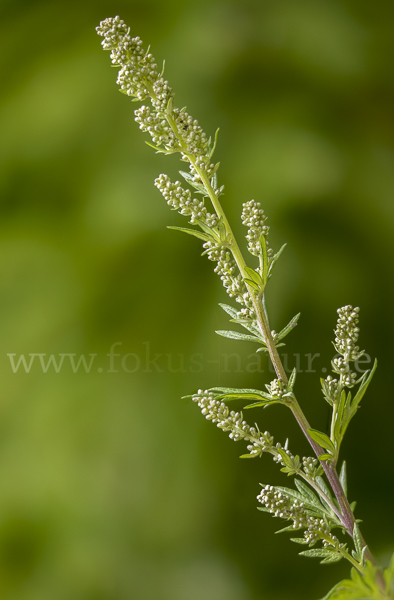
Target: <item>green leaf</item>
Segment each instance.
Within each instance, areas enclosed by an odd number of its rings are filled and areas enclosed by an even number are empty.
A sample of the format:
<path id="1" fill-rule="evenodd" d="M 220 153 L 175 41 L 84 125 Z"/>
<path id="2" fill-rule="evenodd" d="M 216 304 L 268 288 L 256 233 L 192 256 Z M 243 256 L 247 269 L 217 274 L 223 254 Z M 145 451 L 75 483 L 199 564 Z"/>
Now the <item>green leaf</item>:
<path id="1" fill-rule="evenodd" d="M 314 429 L 308 429 L 308 433 L 313 440 L 319 444 L 319 445 L 328 450 L 335 456 L 336 452 L 335 446 L 333 444 L 329 437 L 325 434 L 324 433 Z"/>
<path id="2" fill-rule="evenodd" d="M 263 288 L 266 285 L 268 278 L 269 263 L 267 250 L 267 246 L 266 241 L 264 235 L 260 235 L 260 243 L 261 253 L 263 264 L 262 274 Z"/>
<path id="3" fill-rule="evenodd" d="M 237 310 L 233 307 L 229 305 L 223 303 L 219 303 L 219 306 L 228 314 L 233 318 L 236 319 L 237 317 Z"/>
<path id="4" fill-rule="evenodd" d="M 268 352 L 268 348 L 266 347 L 262 347 L 255 351 L 258 352 Z M 286 345 L 284 344 L 276 344 L 276 348 Z"/>
<path id="5" fill-rule="evenodd" d="M 347 496 L 347 474 L 346 461 L 343 461 L 339 476 L 339 479 L 342 487 L 344 491 L 346 498 Z"/>
<path id="6" fill-rule="evenodd" d="M 331 492 L 323 478 L 321 476 L 317 476 L 316 478 L 316 482 L 322 491 L 323 491 L 330 501 L 333 501 L 333 498 Z"/>
<path id="7" fill-rule="evenodd" d="M 207 195 L 207 191 L 205 189 L 202 185 L 197 183 L 193 180 L 193 176 L 189 173 L 183 171 L 179 171 L 180 174 L 187 182 L 190 185 L 202 194 Z"/>
<path id="8" fill-rule="evenodd" d="M 374 365 L 370 372 L 368 376 L 361 384 L 352 402 L 351 409 L 355 413 L 360 402 L 365 394 L 370 383 L 376 370 L 377 366 L 377 359 L 375 359 Z"/>
<path id="9" fill-rule="evenodd" d="M 285 532 L 290 531 L 296 531 L 293 525 L 290 525 L 286 527 L 279 530 L 275 532 L 276 534 Z"/>
<path id="10" fill-rule="evenodd" d="M 292 331 L 297 324 L 298 321 L 301 314 L 301 313 L 296 314 L 291 320 L 279 333 L 275 341 L 279 341 L 281 340 Z"/>
<path id="11" fill-rule="evenodd" d="M 241 459 L 249 459 L 253 458 L 251 459 L 258 457 L 258 454 L 256 453 L 252 454 L 245 454 L 240 456 Z"/>
<path id="12" fill-rule="evenodd" d="M 363 550 L 363 546 L 360 535 L 360 531 L 358 526 L 357 523 L 354 525 L 353 532 L 353 539 L 355 547 L 355 549 L 358 555 L 362 555 L 361 554 Z"/>
<path id="13" fill-rule="evenodd" d="M 394 552 L 393 554 L 389 565 L 385 570 L 384 568 L 383 576 L 386 583 L 386 593 L 391 595 L 394 591 Z"/>
<path id="14" fill-rule="evenodd" d="M 319 504 L 318 498 L 311 488 L 302 481 L 296 478 L 295 477 L 294 482 L 295 484 L 300 493 L 304 495 L 309 501 L 311 501 L 316 504 Z"/>
<path id="15" fill-rule="evenodd" d="M 269 279 L 272 275 L 272 272 L 278 260 L 286 246 L 286 244 L 284 244 L 276 254 L 270 259 L 269 264 L 268 277 Z"/>
<path id="16" fill-rule="evenodd" d="M 186 228 L 171 226 L 167 226 L 168 230 L 169 229 L 180 231 L 196 237 L 202 240 L 207 241 L 211 241 L 212 237 L 206 234 L 199 231 Z"/>
<path id="17" fill-rule="evenodd" d="M 209 158 L 211 159 L 214 152 L 216 148 L 219 131 L 219 128 L 218 128 L 215 133 L 214 143 L 210 152 Z"/>
<path id="18" fill-rule="evenodd" d="M 333 457 L 332 454 L 323 454 L 318 457 L 318 459 L 321 461 L 326 461 L 331 459 L 332 461 Z"/>
<path id="19" fill-rule="evenodd" d="M 306 545 L 310 543 L 304 538 L 290 538 L 290 541 L 292 541 L 296 543 Z"/>
<path id="20" fill-rule="evenodd" d="M 362 399 L 365 394 L 375 372 L 377 367 L 377 360 L 375 360 L 374 365 L 370 372 L 365 373 L 361 381 L 360 386 L 353 400 L 349 391 L 347 397 L 344 391 L 342 392 L 338 408 L 336 420 L 334 428 L 334 433 L 337 446 L 339 448 L 351 420 L 355 415 Z"/>
<path id="21" fill-rule="evenodd" d="M 343 556 L 341 553 L 337 552 L 333 552 L 331 556 L 329 556 L 320 562 L 320 564 L 327 564 L 331 563 L 338 562 L 341 560 L 342 560 Z"/>
<path id="22" fill-rule="evenodd" d="M 316 508 L 316 504 L 313 502 L 305 498 L 305 495 L 300 493 L 297 491 L 293 489 L 281 486 L 275 486 L 275 489 L 294 499 L 300 501 L 298 502 L 302 502 L 309 507 Z M 319 502 L 318 507 L 323 508 Z"/>
<path id="23" fill-rule="evenodd" d="M 262 340 L 254 336 L 248 335 L 242 333 L 231 331 L 221 330 L 216 331 L 216 333 L 221 336 L 225 337 L 230 339 L 246 341 L 251 341 L 256 342 L 260 344 L 262 343 Z"/>
<path id="24" fill-rule="evenodd" d="M 263 281 L 259 273 L 258 273 L 253 269 L 249 267 L 245 267 L 245 271 L 246 271 L 250 279 L 251 280 L 260 287 L 262 287 L 263 283 Z"/>
<path id="25" fill-rule="evenodd" d="M 218 394 L 217 399 L 223 399 L 224 401 L 241 399 L 242 400 L 257 400 L 261 401 L 262 399 L 262 395 L 252 394 L 242 394 L 238 393 L 236 394 L 225 394 L 219 395 Z M 267 399 L 270 400 L 270 398 Z"/>
<path id="26" fill-rule="evenodd" d="M 196 224 L 198 224 L 203 231 L 207 234 L 214 237 L 219 241 L 219 237 L 216 231 L 212 228 L 202 221 L 198 219 L 195 219 Z M 219 225 L 220 227 L 220 223 L 219 221 Z"/>
<path id="27" fill-rule="evenodd" d="M 260 407 L 262 406 L 265 407 L 268 403 L 277 403 L 277 401 L 271 401 L 271 402 L 268 400 L 266 401 L 258 402 L 248 405 L 244 407 L 245 410 L 248 409 Z"/>
<path id="28" fill-rule="evenodd" d="M 346 393 L 344 389 L 340 395 L 336 417 L 334 429 L 334 437 L 339 449 L 345 431 L 342 432 L 343 424 L 344 414 L 348 412 L 348 408 L 351 402 L 351 392 Z"/>
<path id="29" fill-rule="evenodd" d="M 291 391 L 293 390 L 295 383 L 297 373 L 296 368 L 294 368 L 289 379 L 288 385 L 288 389 Z"/>
<path id="30" fill-rule="evenodd" d="M 261 290 L 260 291 L 260 286 L 252 280 L 248 279 L 244 279 L 244 282 L 248 285 L 253 289 L 259 293 Z"/>
<path id="31" fill-rule="evenodd" d="M 333 551 L 328 549 L 322 548 L 316 548 L 304 551 L 303 551 L 299 554 L 301 555 L 309 557 L 314 557 L 323 558 L 327 557 L 331 555 Z"/>
<path id="32" fill-rule="evenodd" d="M 219 387 L 213 387 L 207 391 L 218 392 L 225 394 L 251 394 L 256 395 L 261 397 L 265 397 L 265 392 L 263 392 L 259 390 L 247 388 L 239 388 Z"/>
<path id="33" fill-rule="evenodd" d="M 232 322 L 238 323 L 251 333 L 259 335 L 259 331 L 256 327 L 253 321 L 248 321 L 237 318 L 237 310 L 231 306 L 223 303 L 219 303 L 219 306 L 228 314 L 232 317 L 231 323 Z"/>
<path id="34" fill-rule="evenodd" d="M 278 448 L 278 452 L 279 452 L 286 467 L 292 468 L 293 466 L 293 461 L 289 455 L 288 455 L 284 449 L 280 448 Z"/>
<path id="35" fill-rule="evenodd" d="M 322 600 L 375 600 L 378 598 L 382 598 L 382 594 L 378 588 L 376 580 L 376 568 L 372 566 L 368 560 L 367 561 L 363 577 L 353 567 L 351 571 L 351 579 L 344 580 L 335 585 Z"/>

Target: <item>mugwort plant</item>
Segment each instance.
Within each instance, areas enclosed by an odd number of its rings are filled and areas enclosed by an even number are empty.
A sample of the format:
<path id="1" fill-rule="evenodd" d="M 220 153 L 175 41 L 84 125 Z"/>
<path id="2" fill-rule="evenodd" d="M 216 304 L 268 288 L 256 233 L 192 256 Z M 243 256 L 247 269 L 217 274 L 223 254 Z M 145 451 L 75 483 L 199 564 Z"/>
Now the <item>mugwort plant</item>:
<path id="1" fill-rule="evenodd" d="M 269 453 L 284 474 L 294 477 L 294 488 L 262 484 L 258 497 L 259 509 L 287 522 L 283 531 L 291 532 L 291 541 L 304 547 L 303 556 L 319 558 L 324 565 L 346 559 L 351 565 L 351 578 L 340 582 L 326 595 L 324 600 L 388 600 L 394 598 L 394 555 L 388 568 L 383 570 L 372 555 L 362 535 L 358 520 L 354 515 L 355 503 L 348 500 L 346 466 L 344 460 L 338 469 L 342 441 L 376 370 L 376 364 L 359 378 L 351 367 L 365 352 L 358 347 L 359 330 L 359 308 L 348 305 L 338 309 L 334 346 L 337 354 L 332 363 L 332 374 L 321 380 L 323 397 L 332 409 L 330 432 L 319 431 L 311 427 L 296 397 L 296 369 L 287 377 L 278 352 L 285 338 L 297 324 L 298 314 L 279 332 L 271 330 L 264 299 L 266 290 L 284 246 L 277 253 L 270 247 L 267 217 L 259 202 L 251 200 L 243 204 L 241 219 L 246 229 L 247 250 L 250 256 L 247 263 L 235 238 L 221 203 L 224 187 L 218 183 L 218 164 L 213 160 L 218 134 L 209 138 L 199 124 L 186 110 L 175 105 L 173 91 L 150 51 L 144 49 L 140 37 L 132 37 L 128 26 L 118 17 L 103 20 L 97 28 L 104 49 L 110 51 L 112 65 L 119 68 L 117 82 L 121 92 L 136 102 L 147 102 L 135 110 L 135 119 L 142 131 L 150 135 L 152 147 L 159 153 L 170 154 L 178 153 L 185 167 L 179 172 L 185 182 L 173 181 L 163 173 L 154 182 L 170 207 L 186 217 L 191 227 L 169 227 L 197 238 L 202 242 L 203 254 L 214 263 L 214 268 L 233 304 L 220 304 L 232 322 L 247 331 L 216 331 L 220 335 L 234 340 L 253 342 L 259 346 L 257 352 L 268 353 L 277 377 L 267 385 L 265 390 L 216 387 L 198 391 L 190 396 L 207 419 L 229 434 L 231 440 L 245 442 L 247 452 L 241 457 L 251 459 Z M 281 403 L 292 412 L 311 447 L 313 456 L 301 457 L 293 454 L 287 444 L 283 448 L 268 431 L 261 432 L 257 425 L 251 425 L 245 420 L 243 412 L 229 409 L 232 400 L 245 401 L 244 411 L 256 410 Z"/>

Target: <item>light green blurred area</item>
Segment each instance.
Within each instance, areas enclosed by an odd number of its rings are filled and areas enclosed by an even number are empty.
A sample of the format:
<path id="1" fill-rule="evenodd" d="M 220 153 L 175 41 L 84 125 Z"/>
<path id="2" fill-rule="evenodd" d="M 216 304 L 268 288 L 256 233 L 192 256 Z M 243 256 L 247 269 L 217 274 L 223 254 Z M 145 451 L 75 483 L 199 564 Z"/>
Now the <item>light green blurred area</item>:
<path id="1" fill-rule="evenodd" d="M 176 179 L 179 160 L 154 154 L 133 121 L 133 104 L 117 92 L 116 75 L 93 29 L 102 19 L 120 14 L 166 66 L 166 74 L 178 97 L 211 135 L 220 126 L 217 160 L 221 162 L 218 178 L 227 186 L 223 202 L 238 236 L 245 234 L 239 220 L 242 203 L 252 198 L 262 202 L 270 221 L 272 246 L 288 245 L 268 295 L 272 326 L 277 330 L 301 310 L 301 322 L 287 343 L 289 366 L 294 366 L 294 354 L 321 353 L 314 363 L 317 373 L 299 373 L 298 396 L 315 427 L 326 428 L 329 414 L 318 387 L 322 368 L 329 365 L 336 307 L 349 303 L 361 306 L 361 345 L 379 359 L 379 371 L 342 451 L 348 460 L 351 500 L 358 499 L 358 514 L 373 552 L 384 562 L 394 543 L 392 453 L 393 409 L 390 380 L 393 351 L 394 101 L 393 37 L 394 6 L 382 0 L 317 0 L 161 2 L 154 0 L 59 2 L 14 0 L 1 2 L 0 193 L 0 329 L 1 333 L 0 474 L 0 595 L 8 600 L 280 600 L 322 597 L 349 569 L 341 564 L 323 568 L 297 555 L 297 548 L 284 537 L 272 535 L 281 524 L 256 510 L 259 483 L 284 483 L 271 460 L 239 461 L 244 450 L 202 418 L 196 406 L 181 397 L 198 389 L 219 385 L 259 387 L 273 377 L 263 361 L 263 373 L 249 373 L 243 366 L 255 349 L 216 337 L 213 330 L 226 328 L 227 320 L 216 304 L 227 300 L 196 240 L 165 230 L 165 225 L 186 225 L 181 216 L 170 212 L 152 182 L 161 171 Z M 13 372 L 7 354 L 94 355 L 91 372 L 74 372 L 67 357 L 59 373 L 40 369 L 38 356 L 30 372 Z M 305 455 L 310 452 L 289 415 L 280 409 L 253 416 L 283 444 L 288 435 L 292 452 Z M 231 371 L 217 364 L 223 353 L 241 352 L 242 367 Z M 111 370 L 108 354 L 114 343 L 117 354 Z"/>

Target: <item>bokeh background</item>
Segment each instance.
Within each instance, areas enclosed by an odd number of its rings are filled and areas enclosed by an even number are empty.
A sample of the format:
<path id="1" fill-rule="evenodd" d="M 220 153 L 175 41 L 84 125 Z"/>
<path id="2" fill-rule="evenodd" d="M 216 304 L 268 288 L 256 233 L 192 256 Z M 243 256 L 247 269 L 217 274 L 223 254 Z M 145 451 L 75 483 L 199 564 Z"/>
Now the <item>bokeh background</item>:
<path id="1" fill-rule="evenodd" d="M 287 340 L 288 366 L 293 367 L 299 352 L 298 396 L 314 427 L 325 428 L 329 413 L 318 386 L 322 369 L 329 366 L 337 307 L 350 303 L 361 306 L 361 343 L 380 366 L 342 451 L 349 465 L 349 486 L 371 548 L 383 563 L 394 549 L 393 485 L 393 400 L 392 396 L 394 223 L 394 5 L 384 0 L 219 0 L 41 1 L 3 0 L 0 4 L 1 87 L 0 110 L 0 337 L 1 393 L 0 416 L 0 594 L 8 600 L 279 600 L 319 598 L 349 570 L 345 563 L 322 567 L 297 555 L 298 547 L 273 532 L 283 524 L 256 510 L 259 483 L 284 483 L 272 460 L 240 461 L 244 449 L 203 419 L 194 403 L 179 398 L 201 387 L 220 385 L 259 387 L 273 378 L 264 359 L 259 374 L 246 367 L 255 348 L 216 337 L 213 330 L 226 328 L 227 317 L 216 305 L 227 298 L 196 240 L 165 229 L 165 225 L 185 225 L 181 216 L 169 210 L 152 181 L 161 171 L 176 177 L 179 159 L 153 154 L 133 120 L 133 104 L 117 92 L 116 75 L 93 29 L 102 19 L 119 14 L 151 48 L 159 62 L 166 58 L 166 74 L 177 93 L 177 105 L 186 106 L 210 134 L 221 127 L 216 157 L 221 161 L 220 182 L 227 186 L 223 202 L 238 235 L 245 233 L 239 221 L 241 203 L 253 198 L 261 202 L 270 218 L 272 247 L 288 244 L 267 297 L 272 324 L 277 330 L 301 310 L 300 325 Z M 309 450 L 288 413 L 282 407 L 253 416 L 282 443 L 288 435 L 293 452 L 308 456 Z M 35 353 L 58 358 L 61 353 L 85 356 L 92 369 L 72 369 L 68 356 L 58 374 L 51 365 L 45 374 L 36 356 L 29 373 L 12 369 L 10 359 Z M 316 355 L 310 374 L 305 362 L 307 354 Z M 111 369 L 108 354 L 113 345 L 114 361 Z M 224 355 L 239 352 L 226 362 Z"/>

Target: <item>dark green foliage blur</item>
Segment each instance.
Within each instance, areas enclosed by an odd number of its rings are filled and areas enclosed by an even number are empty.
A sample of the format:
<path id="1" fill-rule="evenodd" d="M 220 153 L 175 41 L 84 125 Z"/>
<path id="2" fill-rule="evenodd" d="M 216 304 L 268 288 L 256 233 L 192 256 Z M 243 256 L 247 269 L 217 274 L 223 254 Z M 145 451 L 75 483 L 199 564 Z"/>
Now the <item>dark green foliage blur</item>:
<path id="1" fill-rule="evenodd" d="M 297 555 L 300 547 L 273 533 L 282 523 L 256 510 L 259 483 L 288 484 L 268 456 L 251 462 L 237 459 L 246 450 L 203 419 L 196 405 L 180 396 L 214 385 L 259 387 L 273 378 L 263 357 L 260 373 L 253 373 L 249 363 L 255 348 L 215 336 L 214 329 L 227 329 L 227 318 L 216 303 L 229 301 L 196 240 L 166 229 L 166 225 L 187 225 L 182 216 L 170 212 L 152 182 L 161 171 L 176 179 L 178 159 L 153 154 L 133 120 L 134 104 L 117 92 L 116 75 L 94 29 L 100 20 L 119 13 L 165 66 L 179 105 L 185 106 L 210 134 L 220 127 L 216 160 L 220 160 L 219 183 L 227 185 L 223 203 L 238 235 L 244 234 L 239 218 L 242 203 L 253 198 L 261 202 L 269 217 L 272 247 L 288 243 L 267 294 L 272 327 L 278 330 L 301 310 L 300 326 L 287 338 L 287 368 L 296 367 L 296 352 L 300 355 L 297 395 L 314 428 L 327 428 L 329 411 L 320 391 L 319 378 L 330 360 L 337 307 L 350 303 L 361 307 L 361 345 L 379 361 L 379 369 L 342 448 L 348 461 L 350 500 L 358 500 L 357 516 L 364 519 L 363 532 L 373 551 L 383 563 L 394 548 L 392 441 L 393 437 L 394 243 L 394 5 L 386 0 L 199 0 L 62 1 L 3 0 L 0 5 L 1 84 L 0 111 L 0 298 L 1 390 L 0 417 L 0 596 L 8 600 L 310 600 L 323 596 L 338 579 L 348 576 L 347 564 L 324 566 Z M 285 407 L 247 414 L 283 443 L 288 435 L 292 452 L 308 455 L 309 449 Z M 67 355 L 58 374 L 51 365 L 45 374 L 36 355 L 30 373 L 13 372 L 8 354 L 35 354 L 59 357 L 63 353 L 94 360 L 90 372 L 73 372 Z M 306 354 L 319 354 L 308 369 Z"/>

